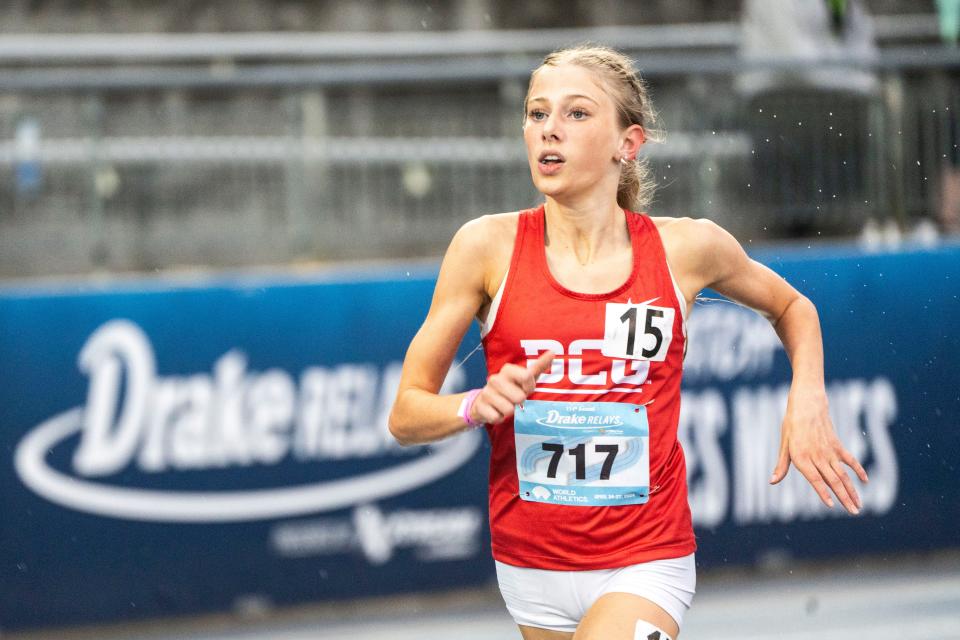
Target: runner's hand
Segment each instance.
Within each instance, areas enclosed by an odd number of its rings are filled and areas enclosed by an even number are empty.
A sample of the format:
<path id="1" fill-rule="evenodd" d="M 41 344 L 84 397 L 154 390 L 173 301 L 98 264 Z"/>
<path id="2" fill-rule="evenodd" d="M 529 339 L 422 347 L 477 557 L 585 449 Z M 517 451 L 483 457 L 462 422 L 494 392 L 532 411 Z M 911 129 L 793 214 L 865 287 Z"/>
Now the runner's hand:
<path id="1" fill-rule="evenodd" d="M 781 431 L 781 443 L 778 463 L 770 480 L 771 484 L 777 484 L 786 476 L 791 462 L 813 487 L 824 503 L 829 507 L 835 506 L 830 491 L 834 493 L 844 507 L 852 514 L 858 514 L 862 504 L 859 496 L 843 464 L 852 468 L 863 483 L 868 482 L 867 474 L 856 458 L 844 448 L 834 431 L 829 415 L 826 395 L 822 392 L 807 394 L 791 390 Z"/>
<path id="2" fill-rule="evenodd" d="M 545 351 L 528 368 L 510 363 L 505 364 L 498 373 L 491 375 L 471 407 L 471 417 L 474 421 L 490 424 L 498 423 L 513 415 L 516 405 L 522 403 L 534 390 L 537 377 L 549 369 L 555 356 L 552 351 Z"/>

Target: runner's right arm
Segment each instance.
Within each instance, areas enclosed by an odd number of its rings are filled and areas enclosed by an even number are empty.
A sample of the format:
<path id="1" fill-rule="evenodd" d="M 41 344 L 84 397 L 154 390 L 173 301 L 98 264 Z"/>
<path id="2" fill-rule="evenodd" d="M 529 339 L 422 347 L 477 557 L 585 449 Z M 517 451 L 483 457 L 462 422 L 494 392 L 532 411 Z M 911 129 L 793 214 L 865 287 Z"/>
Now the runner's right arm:
<path id="1" fill-rule="evenodd" d="M 437 395 L 469 325 L 486 299 L 487 243 L 492 241 L 489 222 L 482 217 L 464 224 L 454 236 L 442 262 L 430 309 L 424 322 L 412 341 L 406 353 L 396 399 L 389 418 L 389 430 L 401 444 L 422 444 L 442 439 L 465 429 L 469 425 L 456 414 L 465 394 Z M 535 377 L 549 368 L 553 353 L 547 352 L 529 369 L 508 363 L 496 375 L 492 375 L 472 406 L 471 419 L 480 422 L 498 422 L 513 414 L 514 405 L 524 400 L 533 390 Z"/>

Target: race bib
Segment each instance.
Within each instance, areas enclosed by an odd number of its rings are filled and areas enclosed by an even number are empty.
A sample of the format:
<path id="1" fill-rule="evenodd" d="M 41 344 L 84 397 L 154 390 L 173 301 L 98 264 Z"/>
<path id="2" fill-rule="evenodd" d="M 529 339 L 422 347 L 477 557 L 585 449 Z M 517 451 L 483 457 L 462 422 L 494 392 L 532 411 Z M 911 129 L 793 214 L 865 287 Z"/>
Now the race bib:
<path id="1" fill-rule="evenodd" d="M 671 343 L 675 312 L 675 308 L 669 307 L 653 306 L 647 303 L 606 303 L 605 330 L 601 351 L 603 355 L 612 358 L 657 361 L 664 361 Z"/>
<path id="2" fill-rule="evenodd" d="M 607 506 L 646 503 L 649 496 L 649 433 L 646 410 L 643 405 L 607 402 L 563 402 L 527 400 L 515 409 L 514 424 L 520 498 L 528 501 L 578 506 Z"/>

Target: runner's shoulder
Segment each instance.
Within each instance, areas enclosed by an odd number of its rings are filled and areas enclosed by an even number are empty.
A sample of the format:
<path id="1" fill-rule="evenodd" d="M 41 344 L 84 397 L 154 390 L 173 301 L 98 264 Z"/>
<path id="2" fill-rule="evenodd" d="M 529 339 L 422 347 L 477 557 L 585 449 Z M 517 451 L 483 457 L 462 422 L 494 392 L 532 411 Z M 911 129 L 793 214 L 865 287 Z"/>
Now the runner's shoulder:
<path id="1" fill-rule="evenodd" d="M 666 229 L 677 232 L 690 232 L 695 233 L 698 228 L 702 228 L 705 223 L 711 222 L 706 219 L 699 219 L 686 216 L 677 217 L 667 216 L 649 216 L 650 220 L 654 222 L 658 230 L 662 231 Z"/>
<path id="2" fill-rule="evenodd" d="M 713 221 L 707 218 L 650 216 L 665 242 L 681 246 L 686 250 L 694 250 L 705 249 L 729 234 Z"/>
<path id="3" fill-rule="evenodd" d="M 707 218 L 689 218 L 651 217 L 660 233 L 668 263 L 681 284 L 692 277 L 694 283 L 691 288 L 696 290 L 714 281 L 718 274 L 740 261 L 744 253 L 737 239 L 717 223 Z"/>
<path id="4" fill-rule="evenodd" d="M 505 238 L 512 240 L 517 228 L 520 211 L 496 213 L 483 215 L 466 222 L 462 227 L 478 234 L 486 240 L 496 242 Z"/>
<path id="5" fill-rule="evenodd" d="M 459 250 L 469 253 L 472 257 L 481 259 L 485 262 L 495 260 L 505 253 L 509 255 L 516 233 L 519 217 L 519 211 L 488 214 L 469 220 L 462 225 L 455 235 L 454 240 Z"/>

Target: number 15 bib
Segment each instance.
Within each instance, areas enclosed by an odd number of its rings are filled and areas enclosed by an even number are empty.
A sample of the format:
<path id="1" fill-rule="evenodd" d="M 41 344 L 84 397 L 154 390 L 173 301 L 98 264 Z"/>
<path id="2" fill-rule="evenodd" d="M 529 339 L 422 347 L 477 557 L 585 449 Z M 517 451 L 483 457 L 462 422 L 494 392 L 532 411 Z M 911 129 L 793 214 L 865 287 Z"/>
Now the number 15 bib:
<path id="1" fill-rule="evenodd" d="M 640 303 L 607 303 L 605 307 L 605 331 L 601 351 L 606 357 L 662 362 L 666 359 L 671 342 L 675 312 L 674 308 L 649 305 L 655 299 Z"/>
<path id="2" fill-rule="evenodd" d="M 608 506 L 646 503 L 649 497 L 649 432 L 646 408 L 638 404 L 606 402 L 562 402 L 528 400 L 516 407 L 514 422 L 517 468 L 520 498 L 529 501 L 578 506 Z"/>

